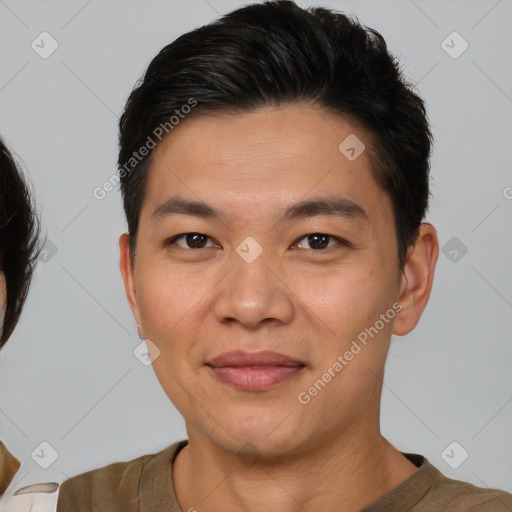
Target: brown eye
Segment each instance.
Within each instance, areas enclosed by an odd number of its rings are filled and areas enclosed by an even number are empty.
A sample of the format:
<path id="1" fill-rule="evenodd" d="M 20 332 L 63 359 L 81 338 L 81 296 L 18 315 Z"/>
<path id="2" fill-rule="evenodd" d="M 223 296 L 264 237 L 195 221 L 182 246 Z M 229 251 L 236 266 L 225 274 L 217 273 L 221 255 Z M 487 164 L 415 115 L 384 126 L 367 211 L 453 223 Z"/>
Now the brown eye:
<path id="1" fill-rule="evenodd" d="M 296 243 L 299 248 L 303 248 L 315 250 L 319 250 L 332 247 L 336 245 L 336 242 L 344 244 L 342 240 L 334 236 L 322 233 L 313 233 L 307 235 L 303 237 Z M 305 240 L 310 247 L 301 247 L 301 243 Z"/>
<path id="2" fill-rule="evenodd" d="M 174 243 L 179 246 L 186 249 L 200 249 L 206 247 L 207 243 L 210 239 L 208 236 L 201 233 L 192 232 L 179 235 L 173 238 L 169 241 L 169 245 L 172 245 Z"/>

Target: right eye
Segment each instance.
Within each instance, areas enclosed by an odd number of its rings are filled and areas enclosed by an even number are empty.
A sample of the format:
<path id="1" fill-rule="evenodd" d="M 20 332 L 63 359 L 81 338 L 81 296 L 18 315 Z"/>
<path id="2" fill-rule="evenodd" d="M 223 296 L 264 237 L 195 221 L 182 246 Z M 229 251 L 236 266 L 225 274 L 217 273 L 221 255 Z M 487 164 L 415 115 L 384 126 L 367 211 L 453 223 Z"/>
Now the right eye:
<path id="1" fill-rule="evenodd" d="M 194 232 L 189 233 L 184 233 L 176 236 L 167 241 L 167 245 L 175 244 L 182 248 L 187 249 L 200 249 L 208 246 L 207 244 L 208 240 L 212 240 L 207 235 L 200 233 Z M 216 245 L 209 245 L 212 246 Z"/>

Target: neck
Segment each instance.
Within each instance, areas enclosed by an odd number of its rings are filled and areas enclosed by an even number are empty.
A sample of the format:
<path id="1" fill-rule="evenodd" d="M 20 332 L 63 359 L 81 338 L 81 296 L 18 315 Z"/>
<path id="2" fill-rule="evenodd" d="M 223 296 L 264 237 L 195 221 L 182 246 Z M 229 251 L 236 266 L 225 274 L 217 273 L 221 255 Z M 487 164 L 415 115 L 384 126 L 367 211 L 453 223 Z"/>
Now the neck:
<path id="1" fill-rule="evenodd" d="M 197 510 L 201 512 L 219 511 L 232 512 L 243 510 L 250 512 L 301 512 L 305 510 L 338 510 L 346 512 L 356 512 L 386 494 L 411 475 L 417 468 L 381 436 L 378 427 L 372 431 L 354 428 L 352 432 L 339 437 L 301 450 L 292 457 L 269 458 L 265 457 L 244 463 L 237 454 L 220 448 L 194 430 L 189 430 L 189 443 L 178 455 L 173 465 L 173 478 L 176 494 L 182 510 Z"/>

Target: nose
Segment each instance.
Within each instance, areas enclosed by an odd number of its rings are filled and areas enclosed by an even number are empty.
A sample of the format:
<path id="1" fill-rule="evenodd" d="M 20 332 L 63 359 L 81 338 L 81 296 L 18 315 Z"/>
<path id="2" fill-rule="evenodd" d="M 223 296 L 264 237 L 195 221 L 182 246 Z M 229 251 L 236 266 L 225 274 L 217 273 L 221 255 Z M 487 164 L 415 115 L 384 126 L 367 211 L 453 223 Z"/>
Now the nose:
<path id="1" fill-rule="evenodd" d="M 270 262 L 261 256 L 253 262 L 248 263 L 236 255 L 234 255 L 234 267 L 221 282 L 214 308 L 214 313 L 217 320 L 223 324 L 238 323 L 249 329 L 255 329 L 263 325 L 286 325 L 293 319 L 295 308 L 292 299 L 293 293 L 276 270 L 271 267 Z"/>

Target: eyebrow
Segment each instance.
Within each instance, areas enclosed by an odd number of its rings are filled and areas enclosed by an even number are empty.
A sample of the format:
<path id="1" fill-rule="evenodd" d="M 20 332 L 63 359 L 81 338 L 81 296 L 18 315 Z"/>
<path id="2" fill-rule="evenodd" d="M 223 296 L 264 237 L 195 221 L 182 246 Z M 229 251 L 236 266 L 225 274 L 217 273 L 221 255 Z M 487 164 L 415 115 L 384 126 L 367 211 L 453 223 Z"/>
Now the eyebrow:
<path id="1" fill-rule="evenodd" d="M 329 196 L 327 197 L 319 197 L 301 201 L 283 210 L 277 220 L 277 222 L 289 221 L 301 218 L 309 218 L 322 215 L 336 217 L 345 219 L 366 220 L 370 220 L 364 209 L 350 199 L 337 196 Z M 215 219 L 222 220 L 222 213 L 206 203 L 202 201 L 189 200 L 179 197 L 173 197 L 157 207 L 152 214 L 152 218 L 164 217 L 175 214 L 180 214 L 194 216 L 207 219 Z"/>

